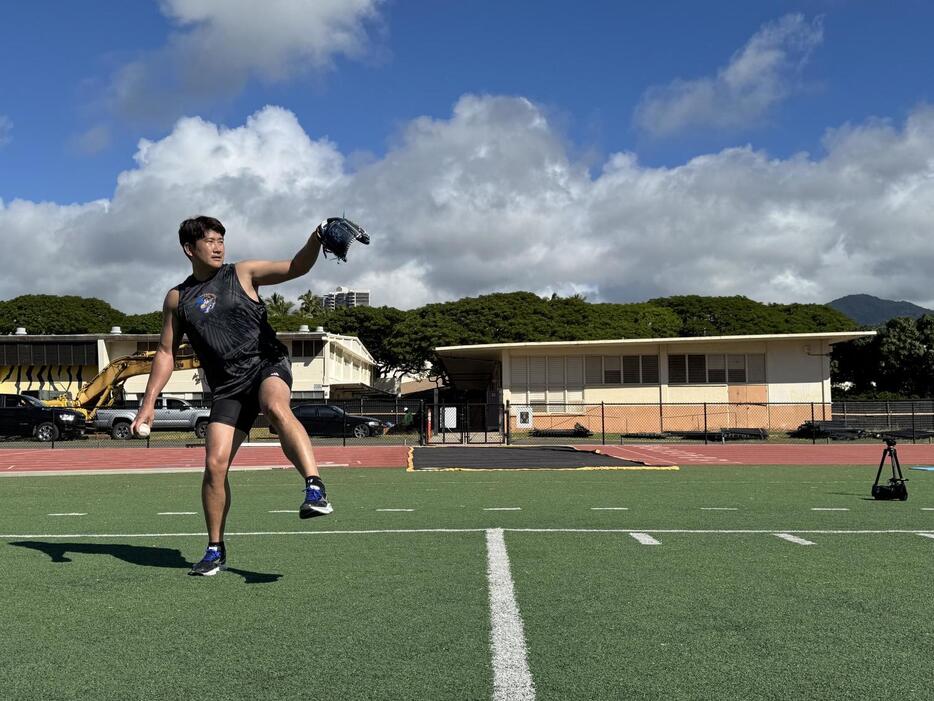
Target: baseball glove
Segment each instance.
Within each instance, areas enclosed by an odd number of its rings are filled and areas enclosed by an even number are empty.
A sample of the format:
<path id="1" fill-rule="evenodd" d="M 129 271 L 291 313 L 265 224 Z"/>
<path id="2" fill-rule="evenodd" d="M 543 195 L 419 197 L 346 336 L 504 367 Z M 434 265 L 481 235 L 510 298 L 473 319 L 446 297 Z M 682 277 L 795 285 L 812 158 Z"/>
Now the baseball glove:
<path id="1" fill-rule="evenodd" d="M 347 261 L 347 253 L 351 244 L 355 241 L 369 245 L 370 237 L 362 227 L 348 219 L 336 217 L 329 218 L 321 223 L 318 228 L 318 235 L 326 257 L 329 252 L 340 261 Z"/>

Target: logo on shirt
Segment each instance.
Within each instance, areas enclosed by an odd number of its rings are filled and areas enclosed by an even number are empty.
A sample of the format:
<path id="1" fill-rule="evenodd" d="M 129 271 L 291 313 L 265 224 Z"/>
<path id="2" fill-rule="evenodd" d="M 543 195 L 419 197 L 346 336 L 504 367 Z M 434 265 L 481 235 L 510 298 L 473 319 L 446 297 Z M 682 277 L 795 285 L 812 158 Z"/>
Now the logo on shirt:
<path id="1" fill-rule="evenodd" d="M 215 308 L 217 299 L 215 294 L 207 293 L 196 298 L 196 303 L 200 311 L 205 314 L 208 314 Z"/>

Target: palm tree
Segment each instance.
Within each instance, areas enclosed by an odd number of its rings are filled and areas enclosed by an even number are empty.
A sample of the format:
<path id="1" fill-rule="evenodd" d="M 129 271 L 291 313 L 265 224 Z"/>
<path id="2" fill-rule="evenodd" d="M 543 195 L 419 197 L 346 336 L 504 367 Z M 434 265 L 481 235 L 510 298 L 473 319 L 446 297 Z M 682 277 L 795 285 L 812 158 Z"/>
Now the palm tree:
<path id="1" fill-rule="evenodd" d="M 314 316 L 324 311 L 322 298 L 309 290 L 299 296 L 300 307 L 299 312 L 306 316 Z"/>
<path id="2" fill-rule="evenodd" d="M 285 299 L 280 293 L 273 293 L 266 303 L 269 315 L 273 317 L 285 317 L 289 316 L 294 305 L 294 303 Z"/>

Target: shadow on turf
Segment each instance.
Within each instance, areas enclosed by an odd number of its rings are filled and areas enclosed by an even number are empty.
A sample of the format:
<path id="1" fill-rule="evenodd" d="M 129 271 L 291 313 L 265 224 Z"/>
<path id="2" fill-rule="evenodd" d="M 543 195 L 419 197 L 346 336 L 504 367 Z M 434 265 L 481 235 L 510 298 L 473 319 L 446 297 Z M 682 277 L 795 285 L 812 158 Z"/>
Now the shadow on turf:
<path id="1" fill-rule="evenodd" d="M 32 541 L 10 542 L 10 545 L 27 548 L 43 552 L 55 562 L 62 563 L 71 562 L 71 558 L 67 557 L 65 553 L 97 554 L 110 555 L 133 565 L 181 569 L 189 569 L 192 563 L 188 562 L 177 549 L 117 544 L 71 543 Z M 227 568 L 227 572 L 242 576 L 247 584 L 275 583 L 283 575 L 249 571 L 236 568 Z"/>

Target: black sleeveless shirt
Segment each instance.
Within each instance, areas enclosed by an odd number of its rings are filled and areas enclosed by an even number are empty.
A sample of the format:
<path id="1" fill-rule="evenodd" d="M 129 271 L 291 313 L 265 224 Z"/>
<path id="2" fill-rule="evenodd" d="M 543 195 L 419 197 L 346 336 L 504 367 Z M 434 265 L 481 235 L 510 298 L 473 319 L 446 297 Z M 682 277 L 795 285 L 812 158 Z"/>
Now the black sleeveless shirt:
<path id="1" fill-rule="evenodd" d="M 276 337 L 275 331 L 268 322 L 265 303 L 255 301 L 247 295 L 240 282 L 233 264 L 224 264 L 213 277 L 205 281 L 199 281 L 193 275 L 177 286 L 179 293 L 178 315 L 182 333 L 186 335 L 202 367 L 215 400 L 235 395 L 249 388 L 259 370 L 266 365 L 288 357 L 288 350 Z"/>

